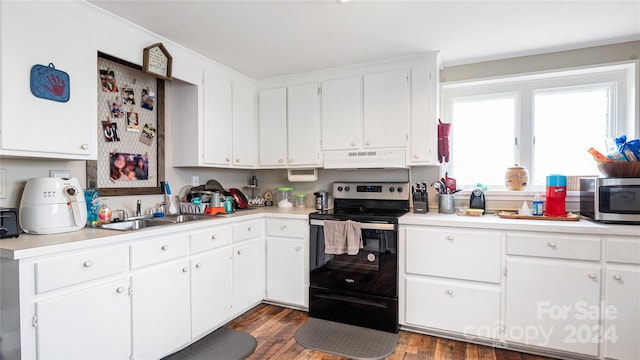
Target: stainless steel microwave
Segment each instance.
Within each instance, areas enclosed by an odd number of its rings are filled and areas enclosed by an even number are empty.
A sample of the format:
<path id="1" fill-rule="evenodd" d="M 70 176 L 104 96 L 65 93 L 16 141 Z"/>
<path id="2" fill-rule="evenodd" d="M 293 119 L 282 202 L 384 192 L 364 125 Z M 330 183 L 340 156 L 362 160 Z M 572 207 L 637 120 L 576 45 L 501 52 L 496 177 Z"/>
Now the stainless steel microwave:
<path id="1" fill-rule="evenodd" d="M 640 224 L 640 178 L 580 178 L 580 214 L 588 218 L 598 221 L 610 223 L 623 223 Z"/>

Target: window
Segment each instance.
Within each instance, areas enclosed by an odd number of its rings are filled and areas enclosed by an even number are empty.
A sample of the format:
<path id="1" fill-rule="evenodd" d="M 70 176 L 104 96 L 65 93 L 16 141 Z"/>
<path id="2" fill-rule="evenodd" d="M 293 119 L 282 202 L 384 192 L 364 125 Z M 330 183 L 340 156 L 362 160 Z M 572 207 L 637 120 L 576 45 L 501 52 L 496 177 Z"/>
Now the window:
<path id="1" fill-rule="evenodd" d="M 521 76 L 496 80 L 450 83 L 443 83 L 443 121 L 452 123 L 450 140 L 452 151 L 450 162 L 443 167 L 462 185 L 468 188 L 480 183 L 487 185 L 492 189 L 504 189 L 504 175 L 508 167 L 518 164 L 526 167 L 529 172 L 529 190 L 543 188 L 548 174 L 560 174 L 571 176 L 599 175 L 596 165 L 587 149 L 593 147 L 604 153 L 608 152 L 609 139 L 625 134 L 633 138 L 633 111 L 627 111 L 627 94 L 633 94 L 634 65 L 628 64 L 587 69 Z"/>

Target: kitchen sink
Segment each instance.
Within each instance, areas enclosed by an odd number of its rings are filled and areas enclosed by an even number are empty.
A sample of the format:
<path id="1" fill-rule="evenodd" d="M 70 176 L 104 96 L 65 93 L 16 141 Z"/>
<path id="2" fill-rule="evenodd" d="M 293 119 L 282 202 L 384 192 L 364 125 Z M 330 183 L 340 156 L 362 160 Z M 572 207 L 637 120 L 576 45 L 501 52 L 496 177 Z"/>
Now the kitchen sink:
<path id="1" fill-rule="evenodd" d="M 100 228 L 114 230 L 126 231 L 131 230 L 137 230 L 144 229 L 150 227 L 160 226 L 174 224 L 174 222 L 164 220 L 148 219 L 137 219 L 135 220 L 130 220 L 118 222 L 114 222 L 106 224 L 102 224 L 98 226 Z"/>
<path id="2" fill-rule="evenodd" d="M 165 221 L 175 223 L 181 223 L 200 220 L 208 219 L 212 218 L 211 217 L 203 215 L 191 214 L 181 214 L 179 215 L 170 215 L 163 217 L 161 221 Z"/>

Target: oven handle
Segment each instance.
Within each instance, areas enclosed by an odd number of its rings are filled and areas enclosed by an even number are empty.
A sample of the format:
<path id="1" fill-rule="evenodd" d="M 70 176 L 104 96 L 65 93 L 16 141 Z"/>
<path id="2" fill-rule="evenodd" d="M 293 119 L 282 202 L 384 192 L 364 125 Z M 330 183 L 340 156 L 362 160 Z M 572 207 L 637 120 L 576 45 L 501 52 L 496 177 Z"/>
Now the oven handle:
<path id="1" fill-rule="evenodd" d="M 386 223 L 385 224 L 381 223 L 360 223 L 360 228 L 364 230 L 395 230 L 395 225 Z M 312 219 L 310 219 L 310 225 L 323 226 L 324 226 L 324 220 Z"/>

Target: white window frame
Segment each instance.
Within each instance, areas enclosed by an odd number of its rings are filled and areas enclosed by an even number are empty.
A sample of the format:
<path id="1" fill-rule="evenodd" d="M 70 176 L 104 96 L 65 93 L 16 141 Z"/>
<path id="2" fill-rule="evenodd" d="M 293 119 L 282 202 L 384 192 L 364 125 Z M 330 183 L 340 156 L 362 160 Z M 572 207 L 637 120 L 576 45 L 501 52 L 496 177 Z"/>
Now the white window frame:
<path id="1" fill-rule="evenodd" d="M 518 139 L 518 147 L 514 149 L 514 161 L 531 169 L 533 158 L 533 96 L 535 91 L 541 93 L 555 89 L 575 86 L 580 87 L 592 84 L 612 84 L 611 110 L 608 136 L 616 137 L 626 133 L 628 137 L 639 137 L 636 111 L 638 106 L 636 85 L 638 81 L 638 61 L 630 61 L 610 64 L 593 65 L 593 66 L 508 76 L 464 81 L 446 82 L 441 83 L 441 118 L 443 122 L 451 123 L 453 99 L 492 97 L 507 94 L 516 93 L 515 135 Z M 515 192 L 493 186 L 486 193 L 499 196 L 505 200 L 529 199 L 532 194 L 541 190 L 532 188 L 522 192 Z M 450 172 L 456 159 L 452 157 L 449 164 L 442 164 L 442 173 Z M 473 189 L 465 188 L 460 195 L 468 194 Z M 479 139 L 479 145 L 488 139 Z M 453 137 L 450 146 L 455 146 Z"/>

